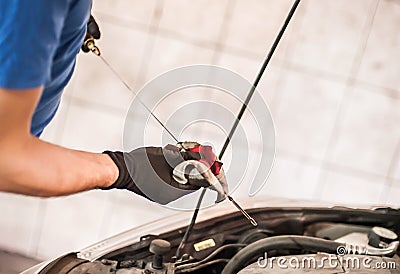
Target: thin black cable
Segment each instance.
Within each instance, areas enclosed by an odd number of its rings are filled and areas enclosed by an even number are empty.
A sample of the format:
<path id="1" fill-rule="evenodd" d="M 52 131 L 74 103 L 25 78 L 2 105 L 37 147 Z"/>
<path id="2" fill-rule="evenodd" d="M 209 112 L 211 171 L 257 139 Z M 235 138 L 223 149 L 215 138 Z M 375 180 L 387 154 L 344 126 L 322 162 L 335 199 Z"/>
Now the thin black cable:
<path id="1" fill-rule="evenodd" d="M 222 158 L 239 123 L 256 89 L 262 76 L 265 72 L 266 68 L 270 61 L 274 52 L 278 45 L 286 29 L 298 6 L 301 0 L 296 0 L 290 10 L 270 50 L 249 92 L 243 104 L 228 136 L 219 155 L 219 159 L 223 159 Z M 184 236 L 176 252 L 176 258 L 179 259 L 180 252 L 185 245 L 190 235 L 196 221 L 197 216 L 201 206 L 202 200 L 206 191 L 204 187 L 199 198 L 189 226 L 188 226 Z"/>
<path id="2" fill-rule="evenodd" d="M 343 243 L 307 236 L 289 235 L 283 235 L 262 239 L 255 242 L 242 249 L 237 253 L 232 258 L 223 269 L 222 274 L 228 274 L 237 273 L 254 257 L 265 252 L 269 252 L 273 250 L 278 250 L 282 249 L 287 250 L 293 249 L 298 250 L 305 250 L 315 252 L 323 252 L 331 254 L 338 254 L 337 249 L 344 244 Z"/>
<path id="3" fill-rule="evenodd" d="M 224 251 L 227 249 L 234 248 L 238 249 L 242 248 L 246 246 L 246 244 L 227 244 L 220 247 L 215 250 L 205 258 L 201 260 L 196 262 L 179 265 L 176 268 L 176 269 L 191 268 L 199 265 L 204 263 L 208 261 L 223 251 Z"/>
<path id="4" fill-rule="evenodd" d="M 209 266 L 214 264 L 221 263 L 226 263 L 226 264 L 231 260 L 227 259 L 215 259 L 217 260 L 210 261 L 192 268 L 186 269 L 182 269 L 177 271 L 177 273 L 180 273 L 193 272 L 198 270 Z"/>
<path id="5" fill-rule="evenodd" d="M 109 69 L 113 72 L 115 76 L 117 76 L 127 89 L 136 95 L 136 96 L 139 101 L 143 106 L 156 121 L 163 127 L 166 131 L 177 143 L 179 142 L 178 140 L 172 133 L 159 119 L 152 111 L 151 109 L 147 107 L 145 103 L 143 102 L 139 96 L 127 83 L 117 72 L 105 58 L 101 55 L 98 56 L 101 58 L 101 59 Z"/>

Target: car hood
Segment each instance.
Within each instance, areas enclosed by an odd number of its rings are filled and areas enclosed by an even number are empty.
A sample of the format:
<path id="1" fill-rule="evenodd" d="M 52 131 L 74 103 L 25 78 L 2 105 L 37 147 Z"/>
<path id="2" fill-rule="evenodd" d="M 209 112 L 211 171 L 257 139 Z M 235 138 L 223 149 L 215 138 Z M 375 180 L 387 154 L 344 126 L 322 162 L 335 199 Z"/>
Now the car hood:
<path id="1" fill-rule="evenodd" d="M 145 235 L 157 235 L 171 231 L 188 225 L 189 221 L 192 216 L 192 211 L 181 211 L 158 220 L 126 231 L 84 248 L 76 253 L 78 258 L 84 259 L 89 261 L 93 261 L 113 251 L 135 243 Z M 265 197 L 255 197 L 238 200 L 244 209 L 265 208 L 277 208 L 281 209 L 300 208 L 338 208 L 361 209 L 366 209 L 387 208 L 387 205 L 341 205 L 330 203 L 301 200 L 296 200 L 264 196 Z M 201 210 L 200 211 L 196 222 L 200 222 L 204 221 L 238 211 L 229 201 L 225 201 Z M 22 274 L 28 274 L 37 273 L 55 259 L 51 259 L 27 270 Z"/>

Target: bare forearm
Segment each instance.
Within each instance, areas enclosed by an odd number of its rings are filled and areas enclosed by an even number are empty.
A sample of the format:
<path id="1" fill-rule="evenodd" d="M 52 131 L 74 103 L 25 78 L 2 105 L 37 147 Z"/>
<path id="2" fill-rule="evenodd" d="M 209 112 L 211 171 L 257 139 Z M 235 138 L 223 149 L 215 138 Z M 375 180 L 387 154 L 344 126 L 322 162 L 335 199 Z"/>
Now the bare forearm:
<path id="1" fill-rule="evenodd" d="M 100 187 L 106 187 L 112 184 L 118 176 L 118 169 L 108 155 L 79 151 L 68 149 L 42 141 L 33 136 L 29 136 L 17 142 L 13 139 L 12 145 L 2 146 L 2 155 L 0 161 L 0 190 L 5 191 L 29 195 L 46 197 L 66 195 Z"/>

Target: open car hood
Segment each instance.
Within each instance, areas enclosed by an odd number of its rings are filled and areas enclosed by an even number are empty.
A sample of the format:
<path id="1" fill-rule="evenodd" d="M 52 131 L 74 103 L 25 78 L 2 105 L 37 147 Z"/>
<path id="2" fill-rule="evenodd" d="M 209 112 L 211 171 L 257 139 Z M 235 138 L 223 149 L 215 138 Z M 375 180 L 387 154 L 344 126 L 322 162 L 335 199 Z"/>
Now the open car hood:
<path id="1" fill-rule="evenodd" d="M 145 242 L 149 239 L 157 238 L 158 235 L 170 235 L 173 231 L 179 237 L 181 237 L 191 218 L 193 212 L 180 212 L 156 221 L 124 232 L 109 238 L 87 247 L 74 254 L 74 257 L 88 261 L 95 261 L 100 258 L 110 257 L 110 254 L 116 254 L 119 250 L 123 250 L 130 246 L 136 245 L 140 242 Z M 242 200 L 240 202 L 242 206 L 257 218 L 257 214 L 261 214 L 262 211 L 293 212 L 300 213 L 314 210 L 318 213 L 320 211 L 332 209 L 345 212 L 352 211 L 352 215 L 357 214 L 355 210 L 380 211 L 394 212 L 400 216 L 399 210 L 390 208 L 383 206 L 367 206 L 363 205 L 341 206 L 328 203 L 312 202 L 269 197 L 262 197 Z M 201 224 L 213 220 L 221 220 L 221 218 L 227 219 L 231 216 L 235 216 L 236 219 L 245 222 L 243 217 L 238 213 L 236 208 L 231 205 L 228 200 L 219 204 L 200 210 L 196 224 Z M 55 260 L 50 260 L 24 272 L 25 274 L 38 273 Z"/>

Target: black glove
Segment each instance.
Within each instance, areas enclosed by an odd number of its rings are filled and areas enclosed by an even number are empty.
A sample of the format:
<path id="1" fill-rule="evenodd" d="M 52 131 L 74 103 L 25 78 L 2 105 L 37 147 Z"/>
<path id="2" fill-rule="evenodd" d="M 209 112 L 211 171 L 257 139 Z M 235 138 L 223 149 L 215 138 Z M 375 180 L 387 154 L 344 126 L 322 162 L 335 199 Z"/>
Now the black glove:
<path id="1" fill-rule="evenodd" d="M 202 186 L 209 186 L 205 180 L 189 180 L 187 184 L 181 184 L 175 181 L 173 177 L 173 170 L 179 164 L 187 160 L 199 160 L 202 156 L 197 152 L 182 152 L 175 146 L 169 145 L 163 148 L 159 147 L 146 147 L 136 149 L 128 153 L 105 151 L 104 153 L 109 155 L 119 169 L 119 176 L 115 183 L 106 189 L 127 189 L 147 198 L 148 199 L 161 204 L 166 204 L 183 196 L 197 190 Z"/>
<path id="2" fill-rule="evenodd" d="M 96 40 L 100 39 L 101 35 L 99 27 L 94 18 L 91 14 L 90 17 L 90 18 L 87 24 L 87 32 L 83 43 L 81 49 L 86 53 L 90 51 L 90 50 L 85 42 L 86 41 L 91 38 L 96 39 Z"/>

